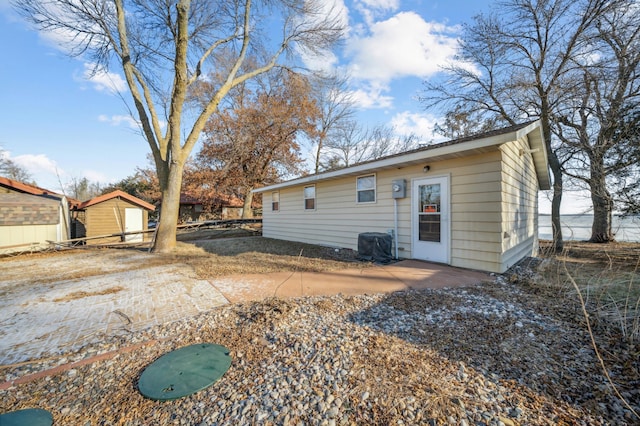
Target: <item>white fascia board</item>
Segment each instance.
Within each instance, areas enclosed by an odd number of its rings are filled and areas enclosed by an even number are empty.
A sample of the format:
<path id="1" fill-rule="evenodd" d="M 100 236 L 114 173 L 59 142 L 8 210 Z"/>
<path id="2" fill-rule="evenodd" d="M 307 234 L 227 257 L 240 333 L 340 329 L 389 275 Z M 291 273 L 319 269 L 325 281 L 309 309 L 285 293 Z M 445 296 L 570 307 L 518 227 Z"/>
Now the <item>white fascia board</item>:
<path id="1" fill-rule="evenodd" d="M 441 147 L 429 148 L 404 154 L 397 155 L 329 172 L 298 178 L 288 181 L 264 187 L 255 189 L 251 192 L 259 193 L 278 190 L 284 188 L 312 183 L 339 178 L 345 176 L 361 174 L 376 170 L 401 167 L 409 164 L 413 164 L 438 157 L 445 157 L 453 154 L 457 154 L 497 145 L 515 140 L 517 132 L 511 132 L 503 134 L 496 135 L 480 139 L 446 145 Z"/>
<path id="2" fill-rule="evenodd" d="M 540 120 L 534 122 L 517 132 L 517 138 L 526 137 L 530 147 L 539 183 L 540 189 L 545 190 L 550 189 L 551 179 L 548 165 L 548 161 L 546 145 L 544 141 L 543 129 Z"/>

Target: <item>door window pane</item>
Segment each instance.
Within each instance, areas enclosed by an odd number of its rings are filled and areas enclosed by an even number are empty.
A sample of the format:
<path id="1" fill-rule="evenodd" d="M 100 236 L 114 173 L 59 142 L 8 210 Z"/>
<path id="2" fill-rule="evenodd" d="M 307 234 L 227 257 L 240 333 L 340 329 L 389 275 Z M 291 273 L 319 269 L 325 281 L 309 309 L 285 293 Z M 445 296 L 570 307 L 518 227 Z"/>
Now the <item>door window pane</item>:
<path id="1" fill-rule="evenodd" d="M 418 205 L 419 209 L 419 213 L 441 213 L 441 188 L 440 184 L 431 184 L 429 185 L 419 185 L 419 201 Z"/>
<path id="2" fill-rule="evenodd" d="M 440 214 L 427 214 L 419 216 L 419 241 L 436 242 L 441 242 L 441 237 Z"/>

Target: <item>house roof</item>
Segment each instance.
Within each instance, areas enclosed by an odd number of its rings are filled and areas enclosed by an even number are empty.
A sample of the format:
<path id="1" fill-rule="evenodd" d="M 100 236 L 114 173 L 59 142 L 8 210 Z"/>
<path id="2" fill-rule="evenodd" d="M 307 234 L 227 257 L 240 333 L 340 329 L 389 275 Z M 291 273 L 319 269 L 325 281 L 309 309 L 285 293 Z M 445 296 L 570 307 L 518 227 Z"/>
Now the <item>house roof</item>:
<path id="1" fill-rule="evenodd" d="M 34 185 L 28 184 L 3 177 L 0 177 L 0 186 L 7 188 L 16 192 L 44 197 L 59 200 L 65 197 L 71 206 L 80 204 L 80 201 L 52 191 Z"/>
<path id="2" fill-rule="evenodd" d="M 203 203 L 195 197 L 191 196 L 190 194 L 182 193 L 181 192 L 180 199 L 180 204 L 183 205 L 200 205 Z"/>
<path id="3" fill-rule="evenodd" d="M 537 120 L 484 133 L 431 145 L 365 162 L 337 170 L 319 173 L 256 189 L 253 191 L 258 193 L 325 180 L 330 180 L 352 175 L 356 175 L 372 171 L 409 166 L 427 161 L 443 160 L 492 151 L 498 145 L 525 137 L 529 144 L 529 151 L 532 155 L 540 188 L 544 190 L 549 189 L 551 180 L 548 165 L 546 147 L 540 121 Z"/>
<path id="4" fill-rule="evenodd" d="M 99 204 L 99 203 L 116 198 L 121 198 L 148 210 L 155 210 L 155 206 L 125 192 L 120 190 L 118 190 L 108 193 L 84 202 L 76 207 L 81 210 L 93 205 Z"/>

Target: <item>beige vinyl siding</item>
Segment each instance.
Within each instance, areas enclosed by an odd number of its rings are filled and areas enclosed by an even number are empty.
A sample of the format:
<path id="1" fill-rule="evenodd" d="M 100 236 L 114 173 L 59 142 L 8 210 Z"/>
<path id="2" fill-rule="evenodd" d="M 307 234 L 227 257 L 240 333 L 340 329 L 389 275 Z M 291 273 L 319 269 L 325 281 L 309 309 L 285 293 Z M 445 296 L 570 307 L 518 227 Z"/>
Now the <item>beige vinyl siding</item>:
<path id="1" fill-rule="evenodd" d="M 281 190 L 280 212 L 264 212 L 263 234 L 268 237 L 340 247 L 357 248 L 357 234 L 364 232 L 386 232 L 394 227 L 394 203 L 391 197 L 391 180 L 406 179 L 408 196 L 398 200 L 398 253 L 400 258 L 412 258 L 413 216 L 411 198 L 417 179 L 447 177 L 449 184 L 449 263 L 454 266 L 497 272 L 503 272 L 518 260 L 537 251 L 537 195 L 540 186 L 547 189 L 549 181 L 544 145 L 538 123 L 531 123 L 512 132 L 436 147 L 432 150 L 419 150 L 358 165 L 342 171 L 330 172 L 264 188 Z M 356 177 L 376 172 L 376 203 L 356 204 Z M 316 211 L 303 212 L 302 187 L 311 184 L 316 184 Z"/>
<path id="2" fill-rule="evenodd" d="M 429 162 L 430 172 L 423 173 L 424 164 L 377 172 L 377 199 L 375 203 L 356 204 L 356 175 L 333 180 L 316 182 L 316 211 L 303 211 L 303 185 L 280 189 L 280 212 L 264 211 L 263 233 L 265 237 L 297 241 L 330 246 L 357 249 L 358 234 L 364 232 L 386 232 L 394 227 L 394 208 L 391 193 L 391 182 L 396 179 L 407 179 L 407 198 L 398 199 L 398 252 L 400 258 L 411 258 L 411 235 L 412 231 L 411 188 L 413 179 L 446 175 L 450 176 L 451 212 L 451 265 L 492 271 L 499 269 L 501 248 L 500 183 L 501 154 L 496 148 L 494 152 L 438 162 Z"/>
<path id="3" fill-rule="evenodd" d="M 86 208 L 84 222 L 86 229 L 86 237 L 93 237 L 120 233 L 126 228 L 125 217 L 125 208 L 136 208 L 140 209 L 140 207 L 123 199 L 113 198 Z M 114 237 L 110 237 L 87 240 L 87 244 L 101 244 L 118 242 L 122 241 L 119 235 Z M 143 208 L 143 229 L 147 229 L 148 212 Z M 118 216 L 116 220 L 116 212 Z"/>
<path id="4" fill-rule="evenodd" d="M 451 265 L 461 267 L 494 271 L 499 267 L 501 248 L 500 199 L 501 159 L 500 153 L 497 149 L 493 152 L 466 157 L 451 165 Z"/>
<path id="5" fill-rule="evenodd" d="M 502 267 L 500 272 L 504 271 L 524 257 L 537 254 L 537 221 L 538 203 L 537 198 L 538 184 L 533 159 L 528 150 L 529 146 L 526 138 L 500 146 L 503 158 L 502 179 L 502 221 L 503 225 L 502 258 Z"/>
<path id="6" fill-rule="evenodd" d="M 58 241 L 59 224 L 46 224 L 44 225 L 27 225 L 5 226 L 0 226 L 0 254 L 8 254 L 14 252 L 34 249 L 43 249 L 49 247 L 47 241 Z"/>
<path id="7" fill-rule="evenodd" d="M 390 195 L 390 190 L 392 177 L 390 173 L 377 173 L 377 199 L 375 203 L 357 204 L 356 177 L 352 176 L 336 180 L 316 183 L 316 210 L 304 210 L 303 186 L 280 189 L 280 211 L 264 211 L 263 236 L 268 237 L 344 248 L 357 249 L 358 234 L 365 232 L 385 232 L 389 229 L 393 229 L 393 205 Z M 385 188 L 384 193 L 379 192 L 381 188 Z"/>

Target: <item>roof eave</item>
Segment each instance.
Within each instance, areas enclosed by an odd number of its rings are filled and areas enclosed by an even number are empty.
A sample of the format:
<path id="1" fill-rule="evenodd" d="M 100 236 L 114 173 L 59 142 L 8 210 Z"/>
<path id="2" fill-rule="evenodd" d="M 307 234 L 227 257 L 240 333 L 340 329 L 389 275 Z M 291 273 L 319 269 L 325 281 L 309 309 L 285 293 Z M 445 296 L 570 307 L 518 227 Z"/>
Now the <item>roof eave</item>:
<path id="1" fill-rule="evenodd" d="M 253 190 L 254 193 L 261 193 L 298 185 L 309 184 L 319 181 L 331 180 L 347 176 L 363 174 L 375 170 L 404 167 L 429 160 L 444 159 L 453 157 L 473 151 L 484 152 L 492 147 L 496 147 L 502 144 L 513 140 L 521 135 L 528 135 L 524 130 L 535 131 L 536 127 L 540 127 L 539 121 L 535 121 L 521 130 L 472 140 L 457 144 L 446 145 L 430 149 L 414 151 L 406 154 L 402 154 L 333 171 L 316 174 L 288 181 L 259 188 Z M 542 146 L 544 151 L 544 142 Z"/>
<path id="2" fill-rule="evenodd" d="M 416 164 L 429 160 L 443 159 L 458 156 L 463 153 L 471 151 L 482 151 L 493 146 L 497 146 L 509 140 L 504 138 L 507 135 L 498 135 L 491 137 L 470 141 L 460 145 L 449 145 L 422 151 L 413 152 L 362 164 L 337 170 L 304 177 L 272 185 L 254 190 L 254 192 L 258 193 L 309 183 L 313 183 L 317 181 L 334 179 L 346 176 L 362 174 L 375 170 L 379 170 L 393 168 L 401 168 Z"/>

